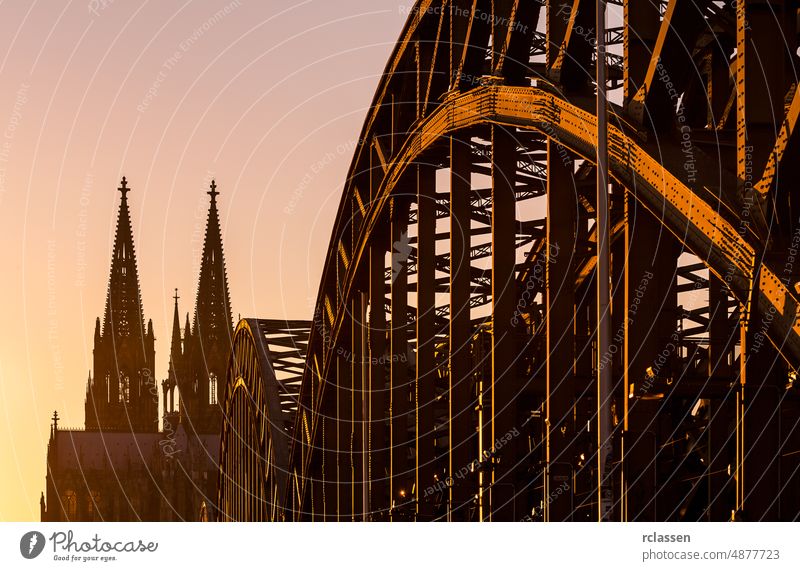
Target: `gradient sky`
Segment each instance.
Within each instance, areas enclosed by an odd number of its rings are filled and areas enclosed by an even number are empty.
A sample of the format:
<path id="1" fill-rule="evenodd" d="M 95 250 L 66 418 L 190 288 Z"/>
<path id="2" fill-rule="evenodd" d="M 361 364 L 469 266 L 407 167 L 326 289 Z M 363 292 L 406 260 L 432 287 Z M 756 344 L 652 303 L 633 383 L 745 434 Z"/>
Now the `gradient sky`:
<path id="1" fill-rule="evenodd" d="M 103 312 L 121 176 L 128 178 L 145 318 L 155 325 L 157 377 L 165 377 L 174 287 L 180 290 L 182 315 L 192 309 L 208 203 L 207 186 L 213 176 L 217 182 L 234 316 L 310 318 L 332 225 L 352 151 L 378 80 L 402 27 L 412 0 L 199 0 L 180 2 L 101 0 L 60 3 L 18 0 L 0 3 L 0 269 L 0 521 L 39 520 L 39 496 L 45 485 L 45 455 L 52 411 L 58 408 L 61 427 L 82 427 L 85 383 L 92 364 L 93 321 Z"/>

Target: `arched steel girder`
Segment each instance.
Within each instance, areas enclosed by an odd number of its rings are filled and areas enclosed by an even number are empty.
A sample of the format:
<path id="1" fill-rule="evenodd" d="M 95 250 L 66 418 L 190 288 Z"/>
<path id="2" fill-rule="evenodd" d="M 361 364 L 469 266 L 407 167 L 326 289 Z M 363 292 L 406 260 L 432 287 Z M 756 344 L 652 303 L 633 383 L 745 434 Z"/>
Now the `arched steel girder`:
<path id="1" fill-rule="evenodd" d="M 296 407 L 299 378 L 308 338 L 309 322 L 292 322 L 273 320 L 242 319 L 234 332 L 233 347 L 225 388 L 220 458 L 220 478 L 218 490 L 219 519 L 230 521 L 274 521 L 284 519 L 283 493 L 288 480 L 288 458 L 291 423 Z"/>
<path id="2" fill-rule="evenodd" d="M 797 318 L 798 301 L 796 297 L 778 277 L 778 272 L 765 263 L 758 264 L 758 238 L 750 231 L 743 237 L 731 221 L 731 209 L 721 204 L 715 208 L 703 197 L 683 183 L 649 154 L 631 137 L 612 124 L 609 129 L 610 173 L 657 216 L 663 216 L 665 226 L 716 275 L 728 284 L 733 295 L 745 306 L 750 306 L 754 281 L 758 276 L 760 283 L 757 302 L 761 311 L 774 313 L 775 318 L 770 324 L 768 337 L 793 367 L 800 364 L 800 325 Z M 415 162 L 422 152 L 449 134 L 481 124 L 494 123 L 539 131 L 554 138 L 588 160 L 592 160 L 594 120 L 593 115 L 542 89 L 493 86 L 476 89 L 464 94 L 456 94 L 420 123 L 388 166 L 378 195 L 371 204 L 350 262 L 348 276 L 340 290 L 341 299 L 348 299 L 354 271 L 365 257 L 367 248 L 395 187 L 407 166 Z M 331 325 L 331 334 L 335 337 L 340 322 L 336 318 Z M 343 315 L 347 309 L 339 308 L 333 315 Z"/>
<path id="3" fill-rule="evenodd" d="M 336 396 L 326 395 L 337 376 L 339 341 L 348 337 L 345 315 L 363 291 L 375 285 L 376 267 L 386 282 L 392 277 L 375 252 L 386 240 L 388 213 L 408 165 L 430 159 L 436 169 L 446 167 L 444 144 L 451 136 L 469 132 L 486 134 L 487 126 L 506 126 L 520 137 L 526 132 L 538 132 L 591 163 L 594 147 L 593 85 L 591 54 L 586 51 L 584 30 L 593 17 L 593 2 L 578 0 L 562 3 L 513 0 L 420 0 L 415 6 L 385 70 L 363 128 L 346 183 L 324 268 L 292 442 L 289 464 L 294 476 L 284 496 L 294 517 L 331 513 L 317 484 L 327 479 L 319 472 L 320 456 L 329 452 L 323 442 L 327 419 L 336 419 L 330 400 L 338 402 L 343 388 L 335 385 Z M 624 86 L 624 109 L 617 108 L 610 134 L 611 175 L 717 277 L 709 279 L 697 263 L 667 259 L 664 270 L 675 268 L 678 278 L 710 290 L 708 308 L 691 308 L 677 321 L 684 337 L 703 329 L 711 346 L 712 296 L 718 300 L 714 307 L 725 309 L 722 319 L 714 318 L 718 338 L 746 323 L 750 312 L 767 316 L 765 333 L 794 368 L 798 362 L 797 299 L 788 286 L 792 277 L 779 273 L 774 257 L 762 264 L 768 246 L 761 210 L 773 191 L 772 179 L 796 122 L 800 101 L 795 88 L 777 143 L 764 136 L 756 142 L 766 154 L 775 145 L 757 189 L 757 202 L 738 193 L 736 178 L 722 166 L 732 158 L 722 153 L 714 157 L 720 179 L 683 184 L 678 143 L 651 135 L 665 133 L 676 110 L 666 93 L 673 86 L 688 105 L 699 146 L 712 146 L 714 153 L 731 144 L 731 123 L 744 128 L 750 110 L 727 79 L 736 72 L 729 58 L 732 47 L 752 33 L 769 40 L 769 28 L 763 20 L 738 39 L 745 16 L 708 0 L 666 0 L 655 4 L 630 0 L 611 3 L 625 6 L 625 25 L 615 39 L 625 38 L 625 55 L 608 54 L 610 87 Z M 446 353 L 448 342 L 439 329 L 453 317 L 438 301 L 432 326 L 437 350 Z M 676 73 L 704 66 L 703 77 L 663 79 L 660 69 Z M 707 373 L 730 383 L 735 351 L 729 345 L 720 350 L 729 361 L 727 373 Z M 427 267 L 451 275 L 449 262 L 437 253 Z M 576 281 L 590 277 L 593 260 L 585 251 Z M 361 343 L 371 327 L 362 322 L 362 332 L 351 332 L 352 343 Z M 486 279 L 472 270 L 466 281 L 486 287 Z M 432 291 L 449 285 L 439 276 L 426 282 Z M 446 238 L 434 226 L 426 235 L 429 243 Z M 542 238 L 535 238 L 531 262 L 542 255 Z M 745 312 L 728 312 L 731 302 L 724 284 Z M 748 211 L 752 224 L 740 225 L 737 212 Z M 676 295 L 687 290 L 686 282 L 668 285 Z M 584 203 L 581 217 L 593 218 L 591 204 Z M 455 9 L 471 13 L 469 19 L 452 18 Z M 348 444 L 351 455 L 360 454 L 358 441 Z M 738 79 L 744 80 L 744 61 L 737 63 Z M 741 167 L 744 142 L 735 141 Z M 747 82 L 751 94 L 756 73 L 749 72 Z M 386 305 L 368 291 L 371 305 Z M 547 36 L 541 30 L 540 14 L 547 19 Z M 556 82 L 565 95 L 556 94 L 549 82 Z M 521 265 L 515 265 L 519 281 L 525 281 Z M 699 123 L 697 113 L 707 113 L 708 123 Z M 436 360 L 439 382 L 446 372 Z M 531 173 L 543 178 L 541 162 Z M 487 303 L 474 296 L 467 305 Z M 787 87 L 777 82 L 779 99 Z M 737 474 L 737 494 L 745 480 Z M 567 6 L 567 19 L 555 12 Z M 745 58 L 742 42 L 736 58 Z M 684 387 L 684 394 L 703 394 Z M 472 190 L 471 201 L 482 192 Z"/>
<path id="4" fill-rule="evenodd" d="M 794 368 L 800 365 L 800 326 L 797 297 L 778 276 L 780 271 L 759 260 L 758 254 L 762 248 L 759 237 L 749 230 L 743 237 L 732 221 L 733 209 L 708 190 L 696 191 L 688 187 L 619 128 L 612 125 L 609 130 L 609 146 L 612 176 L 657 216 L 663 216 L 666 227 L 691 251 L 707 264 L 710 270 L 729 285 L 732 294 L 745 306 L 749 306 L 754 281 L 758 276 L 761 286 L 757 301 L 760 309 L 776 315 L 768 337 Z M 593 157 L 593 115 L 541 89 L 494 86 L 456 95 L 423 121 L 418 130 L 411 134 L 389 167 L 378 195 L 372 203 L 351 261 L 351 267 L 358 267 L 395 187 L 407 166 L 417 160 L 421 153 L 442 138 L 459 130 L 482 124 L 494 123 L 538 131 L 546 135 L 555 134 L 555 139 L 590 161 Z M 719 204 L 716 208 L 708 202 L 716 198 Z M 347 297 L 346 286 L 341 292 Z"/>

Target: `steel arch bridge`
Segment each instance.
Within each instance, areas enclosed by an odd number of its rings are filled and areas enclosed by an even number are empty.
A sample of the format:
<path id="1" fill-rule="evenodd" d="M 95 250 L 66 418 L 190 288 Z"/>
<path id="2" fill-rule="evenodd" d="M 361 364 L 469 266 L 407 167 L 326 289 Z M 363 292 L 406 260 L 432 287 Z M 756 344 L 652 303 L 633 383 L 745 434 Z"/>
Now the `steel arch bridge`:
<path id="1" fill-rule="evenodd" d="M 611 343 L 597 346 L 597 267 L 595 0 L 420 0 L 415 4 L 379 84 L 348 174 L 325 262 L 295 407 L 283 431 L 246 430 L 236 396 L 243 370 L 252 375 L 252 346 L 260 337 L 245 320 L 239 327 L 229 375 L 219 501 L 227 519 L 332 520 L 589 520 L 598 518 L 598 373 L 611 370 L 613 518 L 620 520 L 791 520 L 800 517 L 800 408 L 795 378 L 800 361 L 798 160 L 797 0 L 647 0 L 609 1 L 607 80 L 609 98 L 610 254 Z M 272 413 L 272 397 L 261 394 L 249 406 Z M 260 509 L 227 509 L 257 493 Z M 228 472 L 250 457 L 236 478 Z M 270 460 L 282 446 L 285 462 Z"/>
<path id="2" fill-rule="evenodd" d="M 283 517 L 283 504 L 274 502 L 286 490 L 289 445 L 303 371 L 303 359 L 306 351 L 311 322 L 297 321 L 242 319 L 234 332 L 231 360 L 224 396 L 225 417 L 222 428 L 218 506 L 219 514 L 224 519 L 240 521 L 256 521 L 277 520 Z"/>

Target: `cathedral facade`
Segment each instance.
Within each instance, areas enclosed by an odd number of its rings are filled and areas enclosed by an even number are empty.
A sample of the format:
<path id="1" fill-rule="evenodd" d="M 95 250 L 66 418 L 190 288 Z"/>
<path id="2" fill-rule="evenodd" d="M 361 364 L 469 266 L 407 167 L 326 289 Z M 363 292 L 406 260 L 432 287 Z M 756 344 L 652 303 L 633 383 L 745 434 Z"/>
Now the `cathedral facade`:
<path id="1" fill-rule="evenodd" d="M 47 453 L 46 489 L 41 498 L 41 521 L 181 521 L 214 520 L 221 421 L 221 400 L 232 337 L 232 319 L 217 202 L 216 183 L 211 182 L 210 202 L 193 320 L 187 312 L 182 329 L 176 290 L 168 373 L 160 386 L 155 377 L 155 337 L 152 321 L 145 322 L 128 200 L 128 183 L 124 177 L 119 189 L 121 196 L 103 321 L 95 320 L 93 367 L 86 386 L 85 429 L 60 429 L 58 415 L 54 413 Z M 159 426 L 159 395 L 163 406 Z"/>

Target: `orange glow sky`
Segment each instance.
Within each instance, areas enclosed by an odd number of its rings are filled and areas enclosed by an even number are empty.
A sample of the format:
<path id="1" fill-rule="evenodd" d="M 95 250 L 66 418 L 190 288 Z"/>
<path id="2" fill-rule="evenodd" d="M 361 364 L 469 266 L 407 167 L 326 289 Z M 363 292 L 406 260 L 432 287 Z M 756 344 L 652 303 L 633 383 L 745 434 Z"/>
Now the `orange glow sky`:
<path id="1" fill-rule="evenodd" d="M 336 208 L 357 137 L 380 76 L 406 18 L 412 0 L 193 0 L 175 2 L 100 0 L 60 3 L 33 1 L 0 3 L 0 226 L 2 230 L 0 300 L 0 521 L 39 520 L 39 496 L 45 485 L 45 456 L 51 412 L 58 408 L 61 426 L 82 427 L 85 384 L 91 366 L 94 319 L 103 312 L 121 175 L 128 177 L 145 317 L 155 325 L 157 378 L 165 377 L 174 288 L 180 288 L 182 316 L 192 308 L 208 202 L 207 186 L 213 176 L 217 182 L 234 316 L 310 318 Z"/>

